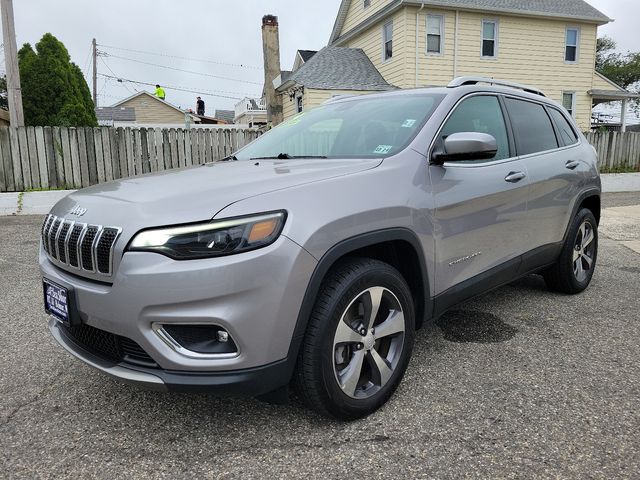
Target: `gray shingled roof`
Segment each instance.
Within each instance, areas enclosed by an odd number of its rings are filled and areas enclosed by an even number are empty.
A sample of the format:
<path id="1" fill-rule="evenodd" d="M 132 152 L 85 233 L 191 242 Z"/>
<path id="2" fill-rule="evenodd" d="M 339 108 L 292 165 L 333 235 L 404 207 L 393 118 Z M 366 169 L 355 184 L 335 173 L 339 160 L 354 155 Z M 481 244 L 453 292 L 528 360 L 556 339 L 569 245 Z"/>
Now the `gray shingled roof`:
<path id="1" fill-rule="evenodd" d="M 235 115 L 235 111 L 231 110 L 215 110 L 214 118 L 225 121 L 225 122 L 232 123 L 234 122 Z"/>
<path id="2" fill-rule="evenodd" d="M 298 50 L 298 52 L 302 58 L 303 62 L 306 62 L 311 58 L 317 53 L 317 51 L 305 50 Z"/>
<path id="3" fill-rule="evenodd" d="M 445 7 L 501 13 L 511 13 L 523 15 L 546 16 L 558 18 L 582 20 L 602 24 L 610 22 L 610 18 L 583 0 L 423 0 L 398 0 L 389 4 L 389 8 L 396 7 L 406 4 Z M 342 31 L 349 7 L 352 0 L 342 0 L 334 26 L 329 43 L 331 44 L 347 32 Z"/>
<path id="4" fill-rule="evenodd" d="M 122 122 L 127 121 L 135 122 L 136 118 L 135 109 L 130 107 L 99 107 L 95 109 L 98 122 L 105 121 L 105 122 L 118 121 Z"/>
<path id="5" fill-rule="evenodd" d="M 396 88 L 386 82 L 362 49 L 355 49 L 329 46 L 322 49 L 290 76 L 287 83 L 294 82 L 307 88 L 331 90 L 361 90 L 382 91 Z M 286 84 L 281 85 L 286 88 Z"/>

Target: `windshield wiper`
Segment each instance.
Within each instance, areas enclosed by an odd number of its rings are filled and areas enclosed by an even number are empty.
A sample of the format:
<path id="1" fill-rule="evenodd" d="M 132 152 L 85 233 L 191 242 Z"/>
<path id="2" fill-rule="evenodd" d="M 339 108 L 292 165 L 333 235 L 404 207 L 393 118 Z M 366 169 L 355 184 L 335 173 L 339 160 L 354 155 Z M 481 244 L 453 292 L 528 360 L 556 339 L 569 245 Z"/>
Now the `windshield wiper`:
<path id="1" fill-rule="evenodd" d="M 276 156 L 255 157 L 250 159 L 252 160 L 281 159 L 279 160 L 290 159 L 314 158 L 326 159 L 326 156 L 317 155 L 309 155 L 293 156 L 286 153 L 281 153 Z"/>
<path id="2" fill-rule="evenodd" d="M 234 155 L 230 155 L 232 156 L 228 156 L 218 161 L 221 161 L 219 162 L 230 161 L 236 161 L 239 159 Z"/>

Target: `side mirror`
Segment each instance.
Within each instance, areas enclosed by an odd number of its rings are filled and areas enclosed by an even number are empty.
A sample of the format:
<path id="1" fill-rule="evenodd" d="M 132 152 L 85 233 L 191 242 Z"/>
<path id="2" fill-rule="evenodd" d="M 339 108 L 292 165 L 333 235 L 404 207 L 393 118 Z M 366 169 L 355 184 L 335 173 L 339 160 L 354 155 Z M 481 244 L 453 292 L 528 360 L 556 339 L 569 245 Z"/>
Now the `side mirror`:
<path id="1" fill-rule="evenodd" d="M 490 159 L 495 157 L 498 149 L 496 139 L 491 135 L 483 133 L 471 132 L 461 132 L 449 135 L 443 142 L 443 147 L 435 149 L 432 155 L 432 163 L 440 165 L 448 161 L 454 161 L 475 160 Z"/>

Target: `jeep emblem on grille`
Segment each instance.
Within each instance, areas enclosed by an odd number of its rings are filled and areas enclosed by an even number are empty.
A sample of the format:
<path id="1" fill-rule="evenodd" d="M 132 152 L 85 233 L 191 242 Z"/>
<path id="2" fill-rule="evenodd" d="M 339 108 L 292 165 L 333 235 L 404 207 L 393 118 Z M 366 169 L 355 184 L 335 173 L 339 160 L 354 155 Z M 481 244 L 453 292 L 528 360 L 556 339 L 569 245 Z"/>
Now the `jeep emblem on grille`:
<path id="1" fill-rule="evenodd" d="M 84 215 L 88 209 L 80 207 L 80 205 L 75 205 L 73 209 L 69 212 L 70 215 L 74 215 L 80 217 Z"/>

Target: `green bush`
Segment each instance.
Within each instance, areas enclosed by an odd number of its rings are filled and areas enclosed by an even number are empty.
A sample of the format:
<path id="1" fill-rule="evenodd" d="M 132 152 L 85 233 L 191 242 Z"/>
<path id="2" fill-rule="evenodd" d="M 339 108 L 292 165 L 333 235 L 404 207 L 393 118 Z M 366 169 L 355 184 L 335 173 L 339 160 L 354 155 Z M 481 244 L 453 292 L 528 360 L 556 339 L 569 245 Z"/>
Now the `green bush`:
<path id="1" fill-rule="evenodd" d="M 25 125 L 40 126 L 97 126 L 97 122 L 94 107 L 89 89 L 80 69 L 72 62 L 65 46 L 51 34 L 47 32 L 36 45 L 35 52 L 30 44 L 25 44 L 18 53 L 25 121 Z"/>

